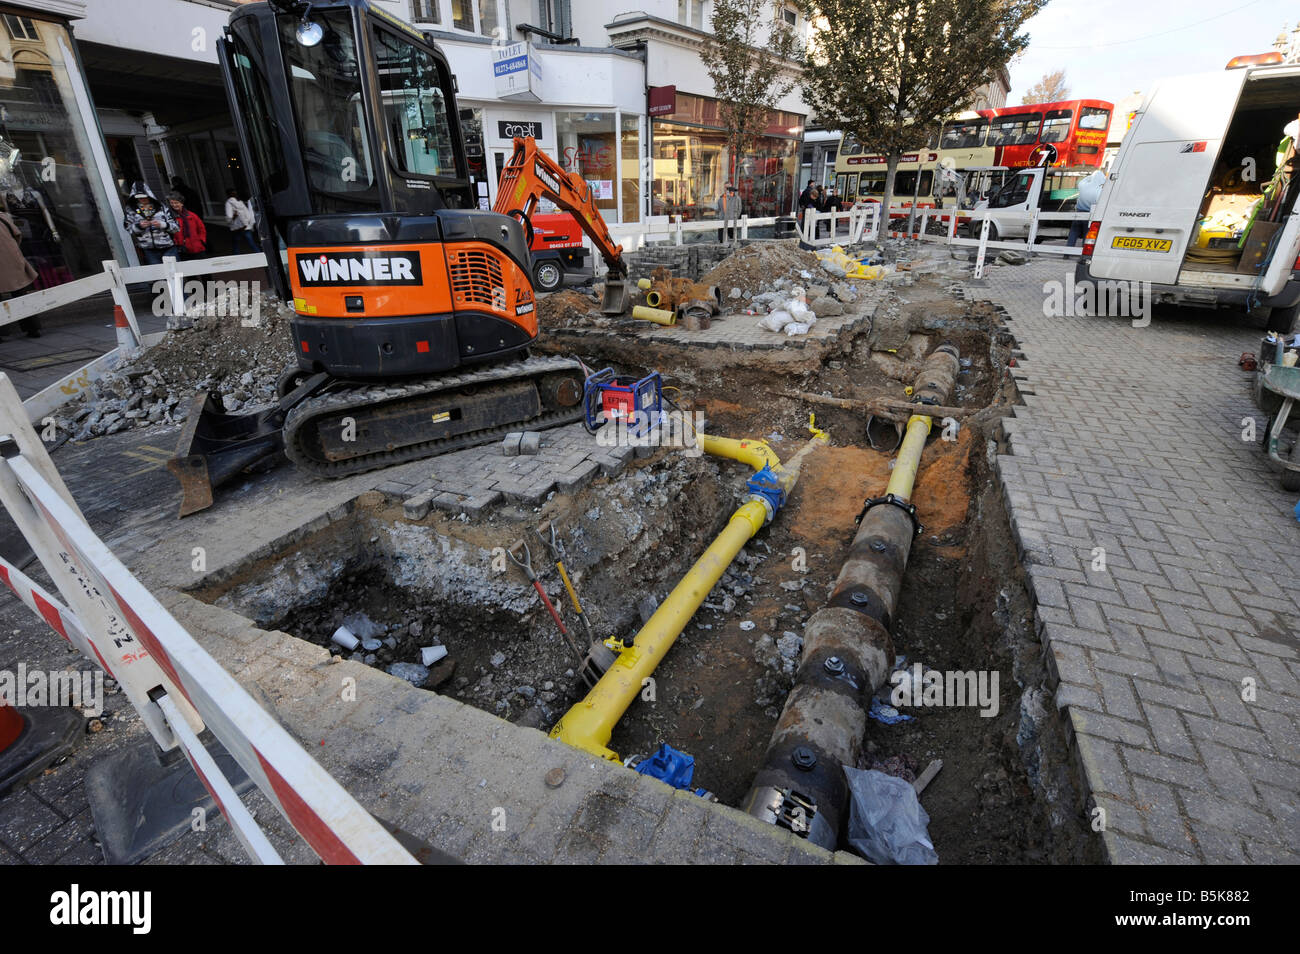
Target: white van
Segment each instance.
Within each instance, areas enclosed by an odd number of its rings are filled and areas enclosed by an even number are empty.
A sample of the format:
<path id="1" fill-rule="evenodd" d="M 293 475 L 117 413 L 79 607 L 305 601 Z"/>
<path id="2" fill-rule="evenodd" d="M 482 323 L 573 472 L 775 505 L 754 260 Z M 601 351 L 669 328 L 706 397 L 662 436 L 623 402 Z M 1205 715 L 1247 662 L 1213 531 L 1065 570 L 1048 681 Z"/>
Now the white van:
<path id="1" fill-rule="evenodd" d="M 1253 200 L 1274 175 L 1278 144 L 1300 114 L 1300 65 L 1275 64 L 1281 54 L 1234 58 L 1226 71 L 1161 79 L 1146 97 L 1121 145 L 1092 218 L 1077 271 L 1078 280 L 1106 280 L 1150 283 L 1152 301 L 1205 306 L 1237 305 L 1271 309 L 1270 328 L 1286 331 L 1297 318 L 1300 291 L 1297 257 L 1300 252 L 1300 168 L 1249 221 Z M 1237 227 L 1211 229 L 1227 213 Z"/>

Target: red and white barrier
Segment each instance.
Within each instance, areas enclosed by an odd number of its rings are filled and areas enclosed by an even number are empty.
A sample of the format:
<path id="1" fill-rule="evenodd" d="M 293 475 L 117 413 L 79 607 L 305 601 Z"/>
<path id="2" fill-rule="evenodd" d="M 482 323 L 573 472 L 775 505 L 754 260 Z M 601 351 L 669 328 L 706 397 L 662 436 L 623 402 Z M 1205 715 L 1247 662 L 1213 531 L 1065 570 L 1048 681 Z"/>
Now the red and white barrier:
<path id="1" fill-rule="evenodd" d="M 30 424 L 11 382 L 0 373 L 0 499 L 66 601 L 67 610 L 7 564 L 6 580 L 25 602 L 116 679 L 164 750 L 179 745 L 255 860 L 276 863 L 278 857 L 198 741 L 197 734 L 207 727 L 321 858 L 328 863 L 416 863 L 413 857 L 287 734 L 130 573 L 88 526 Z"/>

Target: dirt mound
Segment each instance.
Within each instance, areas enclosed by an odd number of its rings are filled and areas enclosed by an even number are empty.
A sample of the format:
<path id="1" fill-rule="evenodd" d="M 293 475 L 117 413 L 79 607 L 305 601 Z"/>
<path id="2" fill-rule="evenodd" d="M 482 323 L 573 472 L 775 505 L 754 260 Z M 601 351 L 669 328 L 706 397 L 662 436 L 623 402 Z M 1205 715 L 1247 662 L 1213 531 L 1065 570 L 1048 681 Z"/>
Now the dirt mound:
<path id="1" fill-rule="evenodd" d="M 571 290 L 562 290 L 545 296 L 538 296 L 537 312 L 540 329 L 547 329 L 594 326 L 601 317 L 596 307 L 596 303 L 589 297 L 579 292 Z"/>
<path id="2" fill-rule="evenodd" d="M 290 323 L 292 309 L 272 295 L 263 295 L 237 305 L 233 300 L 220 308 L 210 305 L 192 318 L 192 326 L 171 330 L 162 341 L 135 359 L 105 375 L 85 394 L 62 407 L 58 414 L 59 431 L 73 433 L 75 441 L 158 423 L 175 423 L 185 419 L 191 396 L 199 390 L 219 392 L 228 412 L 274 400 L 279 376 L 295 359 Z"/>
<path id="3" fill-rule="evenodd" d="M 742 247 L 721 262 L 700 279 L 701 285 L 718 285 L 726 295 L 733 286 L 746 291 L 756 292 L 778 279 L 784 278 L 796 281 L 825 275 L 815 254 L 799 248 L 796 240 L 762 242 Z"/>

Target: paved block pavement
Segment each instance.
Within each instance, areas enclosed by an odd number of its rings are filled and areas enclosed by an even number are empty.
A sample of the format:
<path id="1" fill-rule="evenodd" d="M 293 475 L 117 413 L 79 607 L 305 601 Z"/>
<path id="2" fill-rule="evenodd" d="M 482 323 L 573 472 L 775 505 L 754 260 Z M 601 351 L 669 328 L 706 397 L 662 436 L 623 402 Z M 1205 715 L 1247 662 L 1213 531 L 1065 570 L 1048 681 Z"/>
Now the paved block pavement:
<path id="1" fill-rule="evenodd" d="M 1249 420 L 1261 436 L 1266 422 L 1250 396 L 1250 376 L 1235 365 L 1240 352 L 1257 350 L 1262 331 L 1235 314 L 1160 309 L 1149 327 L 1136 328 L 1127 319 L 1045 317 L 1043 282 L 1063 279 L 1074 265 L 1047 258 L 1026 266 L 991 268 L 985 287 L 967 286 L 967 297 L 1001 303 L 1025 356 L 1016 372 L 1026 405 L 1005 423 L 1011 452 L 998 458 L 1010 518 L 1037 605 L 1037 622 L 1057 685 L 1056 698 L 1093 803 L 1104 812 L 1104 844 L 1113 862 L 1297 863 L 1300 856 L 1300 526 L 1292 512 L 1297 495 L 1282 491 L 1257 442 L 1242 439 Z"/>

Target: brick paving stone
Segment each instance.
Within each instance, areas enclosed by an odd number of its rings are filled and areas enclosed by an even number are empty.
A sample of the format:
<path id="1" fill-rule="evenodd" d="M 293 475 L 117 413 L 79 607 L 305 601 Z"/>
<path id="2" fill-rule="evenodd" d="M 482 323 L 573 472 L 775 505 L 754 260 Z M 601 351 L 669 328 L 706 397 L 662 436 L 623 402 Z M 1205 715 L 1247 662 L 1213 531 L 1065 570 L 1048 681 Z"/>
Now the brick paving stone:
<path id="1" fill-rule="evenodd" d="M 997 467 L 1017 548 L 1026 564 L 1059 710 L 1067 717 L 1086 791 L 1112 808 L 1116 824 L 1102 839 L 1109 860 L 1124 863 L 1287 861 L 1300 856 L 1300 733 L 1294 714 L 1300 710 L 1300 591 L 1294 585 L 1300 556 L 1290 495 L 1281 491 L 1257 444 L 1240 440 L 1243 418 L 1264 424 L 1235 356 L 1257 348 L 1261 332 L 1238 318 L 1174 309 L 1157 313 L 1149 327 L 1135 328 L 1125 319 L 1044 317 L 1044 282 L 1063 280 L 1074 264 L 1044 256 L 1022 267 L 990 267 L 982 287 L 966 282 L 966 297 L 999 303 L 1026 358 L 1014 372 L 1025 400 L 1003 424 L 1007 445 Z M 1094 547 L 1106 548 L 1107 571 L 1091 571 Z M 1254 699 L 1243 700 L 1243 679 L 1254 678 Z M 1130 809 L 1137 805 L 1142 824 L 1133 824 Z"/>

